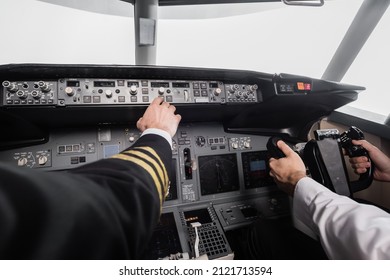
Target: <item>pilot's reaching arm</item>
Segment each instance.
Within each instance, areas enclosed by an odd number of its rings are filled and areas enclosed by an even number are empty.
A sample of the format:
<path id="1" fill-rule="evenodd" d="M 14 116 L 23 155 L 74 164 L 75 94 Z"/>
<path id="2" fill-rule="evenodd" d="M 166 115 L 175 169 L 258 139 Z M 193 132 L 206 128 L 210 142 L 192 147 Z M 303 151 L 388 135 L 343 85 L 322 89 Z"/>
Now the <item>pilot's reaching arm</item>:
<path id="1" fill-rule="evenodd" d="M 386 212 L 376 207 L 368 205 L 360 204 L 347 197 L 336 194 L 310 178 L 306 177 L 306 172 L 304 164 L 298 155 L 286 145 L 283 141 L 279 141 L 277 144 L 287 157 L 278 159 L 271 158 L 270 161 L 271 174 L 279 186 L 286 192 L 293 197 L 293 213 L 295 216 L 319 235 L 321 242 L 329 258 L 334 259 L 390 259 L 390 215 Z"/>
<path id="2" fill-rule="evenodd" d="M 175 107 L 158 98 L 153 101 L 136 125 L 143 133 L 139 140 L 130 148 L 110 158 L 91 163 L 65 173 L 55 172 L 43 172 L 14 168 L 0 163 L 0 259 L 118 259 L 137 258 L 147 243 L 160 216 L 162 204 L 168 189 L 172 155 L 170 143 L 180 121 L 180 115 L 174 115 Z"/>

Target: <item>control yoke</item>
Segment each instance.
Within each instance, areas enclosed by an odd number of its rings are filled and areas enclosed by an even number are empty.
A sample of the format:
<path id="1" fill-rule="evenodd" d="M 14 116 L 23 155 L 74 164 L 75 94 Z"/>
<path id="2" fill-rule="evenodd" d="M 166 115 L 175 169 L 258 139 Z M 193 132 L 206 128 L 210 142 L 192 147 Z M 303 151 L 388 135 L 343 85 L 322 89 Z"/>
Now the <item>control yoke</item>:
<path id="1" fill-rule="evenodd" d="M 361 174 L 358 180 L 351 182 L 351 188 L 352 192 L 356 192 L 364 189 L 371 185 L 373 180 L 374 170 L 374 163 L 372 162 L 366 149 L 359 145 L 354 145 L 351 140 L 364 140 L 364 135 L 362 131 L 358 128 L 352 125 L 349 130 L 346 131 L 340 135 L 340 143 L 349 157 L 355 157 L 366 156 L 371 163 L 371 167 L 363 174 Z"/>
<path id="2" fill-rule="evenodd" d="M 374 166 L 367 152 L 362 146 L 354 145 L 351 140 L 360 140 L 364 139 L 364 133 L 358 128 L 353 126 L 340 135 L 338 129 L 315 130 L 315 139 L 311 140 L 302 146 L 295 145 L 296 151 L 302 158 L 309 171 L 312 178 L 338 194 L 352 197 L 355 192 L 368 188 L 371 184 L 373 180 Z M 371 162 L 371 167 L 355 181 L 350 181 L 348 175 L 342 149 L 344 149 L 346 155 L 353 157 L 366 156 Z M 275 143 L 282 139 L 275 137 L 271 137 L 267 144 L 267 148 L 270 155 L 275 158 L 280 158 L 284 156 Z"/>

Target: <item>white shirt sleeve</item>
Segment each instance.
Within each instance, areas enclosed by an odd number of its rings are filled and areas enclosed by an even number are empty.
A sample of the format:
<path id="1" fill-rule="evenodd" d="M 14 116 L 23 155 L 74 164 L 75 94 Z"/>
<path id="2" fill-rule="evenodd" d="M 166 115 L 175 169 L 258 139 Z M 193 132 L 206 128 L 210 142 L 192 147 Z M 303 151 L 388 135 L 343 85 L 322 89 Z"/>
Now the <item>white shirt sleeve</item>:
<path id="1" fill-rule="evenodd" d="M 330 259 L 390 259 L 390 214 L 374 206 L 362 204 L 358 203 L 347 197 L 338 195 L 310 178 L 307 177 L 300 180 L 296 187 L 293 200 L 293 214 L 302 222 L 318 234 L 325 251 Z"/>
<path id="2" fill-rule="evenodd" d="M 172 139 L 169 133 L 163 130 L 155 128 L 149 128 L 145 130 L 144 131 L 141 135 L 141 138 L 144 135 L 151 134 L 155 134 L 161 136 L 167 140 L 170 145 L 170 146 L 172 150 Z"/>

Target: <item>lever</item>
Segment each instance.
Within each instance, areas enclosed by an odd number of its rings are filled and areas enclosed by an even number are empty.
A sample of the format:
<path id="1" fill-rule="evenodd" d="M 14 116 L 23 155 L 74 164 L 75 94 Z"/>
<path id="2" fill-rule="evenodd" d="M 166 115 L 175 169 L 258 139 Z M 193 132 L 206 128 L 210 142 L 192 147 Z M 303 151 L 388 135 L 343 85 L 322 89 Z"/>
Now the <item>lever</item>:
<path id="1" fill-rule="evenodd" d="M 192 172 L 191 155 L 190 150 L 189 148 L 185 148 L 183 151 L 184 163 L 185 179 L 188 180 L 192 179 Z"/>
<path id="2" fill-rule="evenodd" d="M 277 137 L 270 137 L 266 145 L 268 152 L 271 158 L 272 157 L 277 159 L 281 158 L 286 157 L 284 153 L 278 148 L 277 143 L 279 140 L 283 140 L 281 138 Z"/>

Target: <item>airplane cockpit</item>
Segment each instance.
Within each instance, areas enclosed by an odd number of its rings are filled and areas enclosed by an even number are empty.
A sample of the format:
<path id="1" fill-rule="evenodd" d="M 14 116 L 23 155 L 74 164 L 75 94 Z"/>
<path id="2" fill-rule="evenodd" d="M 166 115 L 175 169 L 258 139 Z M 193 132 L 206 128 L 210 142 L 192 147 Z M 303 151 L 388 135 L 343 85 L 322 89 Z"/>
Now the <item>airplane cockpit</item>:
<path id="1" fill-rule="evenodd" d="M 389 104 L 384 79 L 376 77 L 371 81 L 378 86 L 370 88 L 363 76 L 356 74 L 354 79 L 343 79 L 372 33 L 389 22 L 388 1 L 353 1 L 343 0 L 323 1 L 266 0 L 252 1 L 133 0 L 75 1 L 36 0 L 24 4 L 45 14 L 52 23 L 57 15 L 61 20 L 33 35 L 24 35 L 26 22 L 16 24 L 14 31 L 6 33 L 0 52 L 0 162 L 19 168 L 36 169 L 43 172 L 62 172 L 112 156 L 133 145 L 141 135 L 135 124 L 152 100 L 159 97 L 175 106 L 182 119 L 173 141 L 171 182 L 158 225 L 143 255 L 145 259 L 188 258 L 227 259 L 244 258 L 238 245 L 242 235 L 258 218 L 291 222 L 291 198 L 279 189 L 270 174 L 269 159 L 275 156 L 271 148 L 273 138 L 282 139 L 304 159 L 309 175 L 339 194 L 361 198 L 390 209 L 390 183 L 372 181 L 372 174 L 359 178 L 352 173 L 342 149 L 352 149 L 350 139 L 369 139 L 385 152 L 390 152 Z M 367 98 L 378 100 L 378 110 L 368 111 L 349 106 L 372 92 L 372 88 L 382 90 L 381 95 Z M 318 42 L 326 52 L 315 48 L 322 32 L 334 36 L 336 43 Z M 268 20 L 277 12 L 283 17 L 267 26 L 255 21 L 263 16 Z M 325 32 L 331 21 L 330 12 L 344 24 Z M 380 53 L 383 62 L 375 61 L 378 65 L 389 61 L 389 54 Z M 328 23 L 313 21 L 322 12 Z M 0 6 L 13 7 L 12 1 L 5 1 Z M 3 8 L 4 17 L 0 22 L 10 22 Z M 312 24 L 317 25 L 306 31 L 302 26 Z M 374 76 L 383 74 L 367 69 Z M 300 66 L 295 72 L 290 64 Z M 348 11 L 347 20 L 340 16 Z M 322 60 L 317 66 L 316 56 Z"/>

